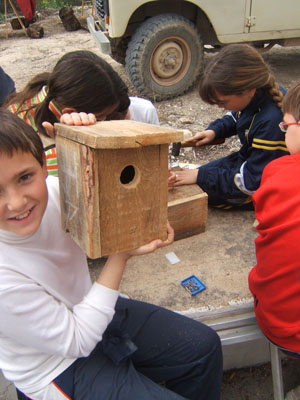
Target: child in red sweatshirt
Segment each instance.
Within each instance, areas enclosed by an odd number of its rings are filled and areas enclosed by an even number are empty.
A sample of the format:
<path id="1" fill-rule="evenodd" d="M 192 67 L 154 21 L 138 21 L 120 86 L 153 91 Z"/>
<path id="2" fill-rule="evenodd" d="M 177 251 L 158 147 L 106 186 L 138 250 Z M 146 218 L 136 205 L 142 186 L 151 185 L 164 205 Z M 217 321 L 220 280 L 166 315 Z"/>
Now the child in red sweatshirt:
<path id="1" fill-rule="evenodd" d="M 280 128 L 285 132 L 285 141 L 290 154 L 279 158 L 268 164 L 264 170 L 260 187 L 253 196 L 256 216 L 259 223 L 257 229 L 259 235 L 255 241 L 257 262 L 249 275 L 249 288 L 254 297 L 254 304 L 257 321 L 265 336 L 283 350 L 294 357 L 300 358 L 300 248 L 299 244 L 300 232 L 300 98 L 300 80 L 288 92 L 284 98 L 282 108 L 284 121 L 279 124 Z M 287 394 L 286 399 L 300 399 L 300 386 Z"/>

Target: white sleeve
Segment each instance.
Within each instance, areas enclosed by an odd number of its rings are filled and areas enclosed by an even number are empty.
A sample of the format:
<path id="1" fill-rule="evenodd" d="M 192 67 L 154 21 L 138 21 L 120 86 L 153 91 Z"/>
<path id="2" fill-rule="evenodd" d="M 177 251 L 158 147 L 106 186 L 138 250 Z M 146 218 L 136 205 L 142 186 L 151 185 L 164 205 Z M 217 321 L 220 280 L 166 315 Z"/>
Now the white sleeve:
<path id="1" fill-rule="evenodd" d="M 152 103 L 151 101 L 142 98 L 136 97 L 130 97 L 130 104 L 129 108 L 130 112 L 130 119 L 136 121 L 152 124 L 156 125 L 160 125 L 158 115 L 155 107 Z"/>
<path id="2" fill-rule="evenodd" d="M 72 310 L 52 296 L 40 285 L 31 279 L 4 267 L 1 271 L 0 304 L 0 333 L 25 346 L 33 348 L 47 354 L 58 355 L 65 358 L 76 358 L 89 355 L 97 343 L 102 340 L 102 335 L 113 318 L 115 306 L 119 293 L 95 282 L 90 290 L 80 303 L 75 305 Z"/>

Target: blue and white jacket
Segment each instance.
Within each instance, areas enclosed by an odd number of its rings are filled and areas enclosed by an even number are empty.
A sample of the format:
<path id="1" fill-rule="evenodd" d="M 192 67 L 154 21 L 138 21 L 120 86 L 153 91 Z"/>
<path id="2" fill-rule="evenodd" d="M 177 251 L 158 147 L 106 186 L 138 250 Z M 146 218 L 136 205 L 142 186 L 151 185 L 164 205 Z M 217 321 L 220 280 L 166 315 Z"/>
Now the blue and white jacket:
<path id="1" fill-rule="evenodd" d="M 278 107 L 269 94 L 261 90 L 258 90 L 250 103 L 244 110 L 237 112 L 230 112 L 221 118 L 216 120 L 207 127 L 216 133 L 216 138 L 227 138 L 234 135 L 238 135 L 242 146 L 237 153 L 237 158 L 236 169 L 231 171 L 231 181 L 227 184 L 232 187 L 232 194 L 236 195 L 237 188 L 245 194 L 251 195 L 259 187 L 263 170 L 266 165 L 271 161 L 289 153 L 285 143 L 285 135 L 280 129 L 278 125 L 282 120 L 282 111 Z M 285 90 L 281 89 L 284 94 Z M 230 195 L 230 187 L 228 194 Z"/>

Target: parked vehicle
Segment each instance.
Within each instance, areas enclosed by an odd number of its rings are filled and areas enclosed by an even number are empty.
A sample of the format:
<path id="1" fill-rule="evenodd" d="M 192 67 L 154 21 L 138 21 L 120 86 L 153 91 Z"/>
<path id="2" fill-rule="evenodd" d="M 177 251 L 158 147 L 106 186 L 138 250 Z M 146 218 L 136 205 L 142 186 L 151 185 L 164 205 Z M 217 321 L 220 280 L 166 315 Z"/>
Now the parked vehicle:
<path id="1" fill-rule="evenodd" d="M 94 0 L 97 14 L 96 21 L 92 16 L 88 16 L 88 25 L 91 32 L 99 44 L 102 52 L 110 55 L 117 61 L 125 64 L 128 75 L 132 83 L 140 94 L 152 99 L 161 100 L 174 97 L 184 93 L 193 85 L 200 75 L 204 61 L 204 51 L 216 51 L 225 44 L 242 42 L 251 43 L 262 50 L 266 50 L 277 44 L 283 46 L 300 45 L 300 13 L 299 0 L 188 0 Z"/>

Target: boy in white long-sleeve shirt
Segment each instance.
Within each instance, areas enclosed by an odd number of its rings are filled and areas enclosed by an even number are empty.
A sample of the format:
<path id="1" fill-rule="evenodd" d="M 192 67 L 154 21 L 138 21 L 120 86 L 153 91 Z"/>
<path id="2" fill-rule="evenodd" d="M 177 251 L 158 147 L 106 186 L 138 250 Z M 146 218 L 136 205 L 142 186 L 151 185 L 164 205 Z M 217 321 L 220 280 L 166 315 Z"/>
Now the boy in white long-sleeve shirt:
<path id="1" fill-rule="evenodd" d="M 60 214 L 58 178 L 48 177 L 42 143 L 39 137 L 32 128 L 19 118 L 6 110 L 0 109 L 0 301 L 0 366 L 6 378 L 12 381 L 18 389 L 18 399 L 68 399 L 79 400 L 114 399 L 130 400 L 135 399 L 219 399 L 222 370 L 222 358 L 219 339 L 211 329 L 197 322 L 154 305 L 119 297 L 118 289 L 127 260 L 134 255 L 146 254 L 173 242 L 173 229 L 168 226 L 168 238 L 166 242 L 156 240 L 138 249 L 109 256 L 107 261 L 95 283 L 91 284 L 85 255 L 69 235 L 60 228 Z M 166 382 L 162 387 L 158 382 Z"/>

